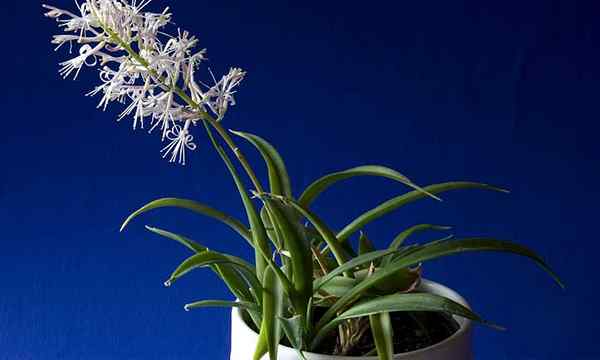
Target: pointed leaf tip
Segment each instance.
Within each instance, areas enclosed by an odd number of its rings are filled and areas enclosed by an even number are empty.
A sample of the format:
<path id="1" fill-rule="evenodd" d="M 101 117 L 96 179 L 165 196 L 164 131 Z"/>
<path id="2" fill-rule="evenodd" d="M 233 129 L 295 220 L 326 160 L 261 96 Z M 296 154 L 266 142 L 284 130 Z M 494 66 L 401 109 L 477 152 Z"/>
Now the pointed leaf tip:
<path id="1" fill-rule="evenodd" d="M 252 245 L 251 235 L 250 232 L 242 222 L 229 215 L 197 201 L 187 199 L 171 198 L 161 198 L 152 201 L 146 204 L 129 215 L 122 224 L 120 231 L 122 231 L 133 219 L 142 214 L 155 209 L 168 207 L 181 208 L 215 219 L 227 225 L 243 237 L 246 241 Z"/>

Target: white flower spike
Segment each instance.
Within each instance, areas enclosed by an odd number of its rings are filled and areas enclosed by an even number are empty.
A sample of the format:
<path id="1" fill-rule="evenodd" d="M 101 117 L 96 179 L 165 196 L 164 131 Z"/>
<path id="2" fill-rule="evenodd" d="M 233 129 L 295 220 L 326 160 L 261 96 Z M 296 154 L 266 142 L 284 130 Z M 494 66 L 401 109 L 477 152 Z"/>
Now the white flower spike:
<path id="1" fill-rule="evenodd" d="M 116 101 L 126 105 L 118 117 L 118 121 L 130 116 L 133 120 L 133 129 L 144 128 L 145 119 L 149 121 L 149 132 L 159 128 L 162 141 L 169 141 L 160 152 L 171 162 L 186 163 L 186 151 L 193 151 L 197 147 L 190 132 L 192 126 L 209 114 L 219 121 L 223 118 L 229 106 L 235 105 L 234 93 L 246 74 L 240 68 L 233 68 L 217 82 L 213 77 L 213 86 L 207 86 L 196 77 L 198 67 L 206 58 L 205 49 L 196 49 L 198 41 L 186 31 L 178 29 L 176 34 L 168 35 L 164 29 L 171 21 L 172 15 L 167 8 L 159 14 L 145 11 L 150 0 L 87 0 L 77 6 L 77 12 L 72 12 L 44 4 L 47 17 L 55 19 L 63 33 L 53 36 L 51 43 L 56 45 L 55 51 L 68 42 L 70 54 L 74 46 L 78 47 L 78 55 L 60 63 L 59 74 L 63 77 L 78 76 L 83 67 L 96 67 L 99 71 L 100 84 L 86 95 L 102 95 L 98 107 L 105 110 L 109 104 Z"/>

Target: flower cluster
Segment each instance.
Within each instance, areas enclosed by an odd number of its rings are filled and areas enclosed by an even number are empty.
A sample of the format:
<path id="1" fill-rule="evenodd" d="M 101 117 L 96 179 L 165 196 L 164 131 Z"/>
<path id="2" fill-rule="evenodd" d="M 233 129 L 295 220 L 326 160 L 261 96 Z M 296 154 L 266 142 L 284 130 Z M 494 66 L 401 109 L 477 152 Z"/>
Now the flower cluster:
<path id="1" fill-rule="evenodd" d="M 162 140 L 169 143 L 161 149 L 162 157 L 185 165 L 185 151 L 197 148 L 189 128 L 209 116 L 218 121 L 222 119 L 229 106 L 235 104 L 234 93 L 245 74 L 240 68 L 233 68 L 218 80 L 210 73 L 214 84 L 208 85 L 196 79 L 196 72 L 201 62 L 206 59 L 205 49 L 195 50 L 198 40 L 185 31 L 178 30 L 176 35 L 169 35 L 163 30 L 171 21 L 171 14 L 167 8 L 161 14 L 143 11 L 151 0 L 87 0 L 81 4 L 77 4 L 78 11 L 75 13 L 44 4 L 46 17 L 55 18 L 64 33 L 53 37 L 52 43 L 57 45 L 55 51 L 67 43 L 71 54 L 74 45 L 78 47 L 77 56 L 60 63 L 60 75 L 65 78 L 72 76 L 76 78 L 84 66 L 98 68 L 101 82 L 87 95 L 102 95 L 98 107 L 105 110 L 109 103 L 116 101 L 127 105 L 117 119 L 132 115 L 134 129 L 147 127 L 149 131 L 160 130 Z"/>

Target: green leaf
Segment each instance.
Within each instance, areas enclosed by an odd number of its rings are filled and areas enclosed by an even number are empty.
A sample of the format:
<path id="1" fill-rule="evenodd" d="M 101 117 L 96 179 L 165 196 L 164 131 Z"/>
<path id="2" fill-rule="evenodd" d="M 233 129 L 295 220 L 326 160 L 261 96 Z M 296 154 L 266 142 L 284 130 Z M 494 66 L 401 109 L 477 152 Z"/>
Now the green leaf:
<path id="1" fill-rule="evenodd" d="M 161 236 L 175 241 L 181 244 L 196 253 L 203 252 L 209 249 L 205 247 L 184 236 L 180 235 L 164 230 L 146 225 L 145 228 L 149 231 Z"/>
<path id="2" fill-rule="evenodd" d="M 232 133 L 245 139 L 257 148 L 264 160 L 267 166 L 271 192 L 279 195 L 283 195 L 287 197 L 292 197 L 290 181 L 285 164 L 281 156 L 273 146 L 261 137 L 248 133 L 230 130 Z"/>
<path id="3" fill-rule="evenodd" d="M 340 241 L 344 241 L 351 235 L 369 223 L 407 204 L 428 196 L 423 191 L 415 190 L 396 197 L 384 202 L 376 207 L 362 214 L 340 231 L 337 236 Z M 466 189 L 482 189 L 503 192 L 507 192 L 507 190 L 502 189 L 485 184 L 470 182 L 448 182 L 439 184 L 427 186 L 423 190 L 434 195 L 451 190 Z"/>
<path id="4" fill-rule="evenodd" d="M 254 348 L 253 360 L 261 360 L 261 359 L 263 355 L 268 353 L 269 352 L 266 327 L 262 321 L 257 342 L 255 349 Z"/>
<path id="5" fill-rule="evenodd" d="M 389 312 L 404 311 L 441 311 L 467 318 L 498 329 L 502 329 L 499 326 L 489 323 L 464 306 L 450 299 L 437 295 L 426 293 L 410 293 L 406 294 L 396 294 L 378 297 L 355 305 L 331 321 L 327 322 L 324 327 L 320 328 L 314 338 L 311 344 L 311 348 L 314 349 L 326 335 L 330 333 L 338 324 L 347 319 Z"/>
<path id="6" fill-rule="evenodd" d="M 425 231 L 429 230 L 444 231 L 452 229 L 448 226 L 444 226 L 429 224 L 419 224 L 411 227 L 403 231 L 395 237 L 391 244 L 390 244 L 389 248 L 396 249 L 400 248 L 408 237 L 416 233 Z"/>
<path id="7" fill-rule="evenodd" d="M 269 197 L 261 197 L 264 203 L 278 238 L 283 239 L 283 246 L 285 250 L 289 252 L 291 268 L 293 292 L 290 297 L 291 302 L 298 314 L 306 314 L 309 299 L 312 295 L 312 258 L 309 241 L 304 235 L 303 230 L 296 214 L 291 212 L 291 208 L 285 206 L 281 201 L 273 199 Z"/>
<path id="8" fill-rule="evenodd" d="M 447 226 L 434 225 L 430 224 L 419 224 L 411 227 L 403 231 L 395 237 L 389 246 L 390 249 L 396 249 L 400 248 L 406 239 L 410 236 L 416 233 L 424 231 L 431 230 L 443 231 L 451 229 L 451 227 Z M 392 259 L 391 255 L 382 260 L 382 267 L 386 266 Z"/>
<path id="9" fill-rule="evenodd" d="M 251 279 L 249 279 L 245 276 L 240 274 L 235 268 L 236 267 L 229 264 L 216 264 L 211 266 L 212 270 L 222 279 L 230 290 L 237 298 L 248 301 L 254 298 L 260 303 L 261 287 L 255 288 L 252 284 L 258 285 L 256 276 L 252 275 Z M 148 226 L 146 226 L 146 229 L 154 233 L 164 237 L 178 242 L 196 253 L 200 253 L 208 250 L 209 249 L 183 236 L 164 230 Z M 252 265 L 237 257 L 237 261 L 245 263 L 247 268 L 252 268 Z M 249 287 L 255 292 L 249 291 Z"/>
<path id="10" fill-rule="evenodd" d="M 264 288 L 263 297 L 263 306 L 262 310 L 263 316 L 259 336 L 259 343 L 254 355 L 254 360 L 259 360 L 265 353 L 263 343 L 266 343 L 266 348 L 269 354 L 270 360 L 277 360 L 277 352 L 278 346 L 281 336 L 281 323 L 278 319 L 282 316 L 283 308 L 283 290 L 277 276 L 271 267 L 267 267 L 264 272 L 263 283 Z"/>
<path id="11" fill-rule="evenodd" d="M 464 252 L 481 251 L 506 252 L 526 257 L 532 260 L 540 267 L 549 274 L 560 287 L 564 288 L 564 285 L 556 274 L 543 260 L 543 259 L 530 249 L 525 246 L 506 241 L 487 238 L 466 238 L 464 239 L 440 241 L 424 245 L 418 250 L 396 260 L 390 265 L 391 268 L 406 267 L 428 260 Z"/>
<path id="12" fill-rule="evenodd" d="M 242 301 L 235 301 L 213 300 L 202 300 L 184 305 L 184 309 L 187 311 L 198 308 L 213 307 L 236 307 L 244 309 L 250 311 L 260 311 L 259 307 L 255 303 Z"/>
<path id="13" fill-rule="evenodd" d="M 316 325 L 316 328 L 320 328 L 334 317 L 336 313 L 345 308 L 353 302 L 359 299 L 364 292 L 376 286 L 397 271 L 419 263 L 425 261 L 443 256 L 470 251 L 487 251 L 506 252 L 527 257 L 531 259 L 547 272 L 562 288 L 563 285 L 557 276 L 545 263 L 539 256 L 526 247 L 509 242 L 483 238 L 470 238 L 466 239 L 436 242 L 418 247 L 417 250 L 413 250 L 391 263 L 386 267 L 379 270 L 363 281 L 357 284 L 354 288 L 339 299 L 328 309 Z"/>
<path id="14" fill-rule="evenodd" d="M 121 231 L 127 226 L 130 221 L 141 214 L 154 209 L 168 207 L 174 207 L 186 209 L 218 220 L 229 226 L 239 234 L 251 244 L 252 244 L 250 233 L 246 227 L 238 220 L 222 212 L 201 203 L 192 200 L 175 198 L 162 198 L 150 202 L 145 205 L 131 214 L 123 223 L 120 230 Z"/>
<path id="15" fill-rule="evenodd" d="M 402 268 L 382 279 L 372 289 L 380 293 L 387 294 L 400 292 L 404 293 L 412 291 L 420 284 L 421 278 L 421 267 L 419 266 L 413 269 L 409 268 Z M 381 268 L 376 269 L 381 271 Z"/>
<path id="16" fill-rule="evenodd" d="M 471 320 L 486 324 L 490 324 L 466 307 L 452 300 L 442 296 L 428 293 L 410 293 L 406 294 L 394 294 L 379 297 L 359 303 L 341 314 L 338 318 L 339 322 L 348 319 L 387 312 L 410 311 L 441 311 L 467 318 Z"/>
<path id="17" fill-rule="evenodd" d="M 319 286 L 319 289 L 315 288 L 315 293 L 324 292 L 328 295 L 331 295 L 337 297 L 341 297 L 344 295 L 357 285 L 357 283 L 361 281 L 360 279 L 342 276 L 336 276 Z M 319 280 L 317 279 L 315 282 Z"/>
<path id="18" fill-rule="evenodd" d="M 268 243 L 267 234 L 263 224 L 253 203 L 248 194 L 245 186 L 232 162 L 220 144 L 215 139 L 211 129 L 207 122 L 203 122 L 209 138 L 213 146 L 224 162 L 233 179 L 245 209 L 250 226 L 251 232 L 251 241 L 254 247 L 255 253 L 256 273 L 258 278 L 262 279 L 264 269 L 270 261 L 270 248 Z"/>
<path id="19" fill-rule="evenodd" d="M 260 216 L 268 236 L 268 237 L 275 246 L 276 250 L 281 250 L 283 246 L 283 241 L 278 236 L 277 232 L 268 212 L 266 207 L 264 205 L 260 211 Z"/>
<path id="20" fill-rule="evenodd" d="M 395 180 L 423 193 L 439 200 L 435 195 L 427 193 L 427 190 L 423 189 L 416 185 L 409 178 L 394 170 L 383 166 L 373 165 L 365 165 L 330 174 L 320 178 L 309 185 L 300 197 L 298 201 L 302 206 L 308 207 L 315 199 L 322 192 L 337 182 L 357 176 L 377 176 Z"/>
<path id="21" fill-rule="evenodd" d="M 366 290 L 361 296 L 367 296 L 383 295 L 400 292 L 407 292 L 417 285 L 420 279 L 420 268 L 414 269 L 404 268 L 390 274 L 385 278 L 381 279 L 377 284 L 367 291 Z M 353 273 L 353 278 L 337 276 L 330 279 L 321 286 L 318 279 L 314 281 L 319 287 L 315 289 L 315 294 L 324 292 L 329 295 L 337 297 L 342 297 L 360 282 L 367 278 L 369 273 L 369 269 L 362 269 Z M 375 272 L 383 270 L 379 268 L 376 268 Z"/>
<path id="22" fill-rule="evenodd" d="M 388 312 L 382 312 L 382 313 L 371 315 L 369 317 L 371 331 L 376 347 L 379 360 L 392 360 L 394 352 L 393 341 L 393 330 L 390 316 Z"/>
<path id="23" fill-rule="evenodd" d="M 335 235 L 327 225 L 315 214 L 292 199 L 275 196 L 271 194 L 262 194 L 263 197 L 273 197 L 290 205 L 312 224 L 321 236 L 331 250 L 338 264 L 343 264 L 346 260 L 345 252 Z"/>
<path id="24" fill-rule="evenodd" d="M 386 267 L 390 263 L 397 259 L 404 257 L 411 253 L 420 250 L 424 246 L 431 246 L 437 243 L 444 242 L 456 238 L 451 234 L 436 240 L 431 241 L 424 245 L 414 244 L 410 246 L 401 247 L 402 250 L 398 253 L 390 255 L 391 261 L 385 264 Z"/>
<path id="25" fill-rule="evenodd" d="M 303 325 L 304 317 L 301 315 L 296 315 L 290 318 L 279 317 L 280 323 L 281 321 L 281 326 L 289 342 L 302 358 L 304 359 L 302 352 L 304 342 L 303 337 Z"/>
<path id="26" fill-rule="evenodd" d="M 260 211 L 260 216 L 264 225 L 268 237 L 271 241 L 275 248 L 276 252 L 280 253 L 284 250 L 284 246 L 283 231 L 278 223 L 273 223 L 271 216 L 267 210 L 267 206 L 264 204 Z M 290 258 L 286 256 L 280 256 L 281 263 L 282 265 L 282 269 L 285 269 L 285 275 L 289 278 L 291 278 L 292 267 L 290 263 Z"/>
<path id="27" fill-rule="evenodd" d="M 166 286 L 170 286 L 175 281 L 192 270 L 197 268 L 206 267 L 214 265 L 229 264 L 233 265 L 238 269 L 243 272 L 246 278 L 250 281 L 252 286 L 256 289 L 261 289 L 261 285 L 256 277 L 254 268 L 243 260 L 233 256 L 223 254 L 213 251 L 209 250 L 193 255 L 182 262 L 171 275 L 165 283 Z"/>
<path id="28" fill-rule="evenodd" d="M 387 249 L 385 250 L 380 250 L 367 253 L 356 257 L 346 262 L 334 269 L 330 272 L 322 277 L 314 280 L 313 288 L 315 292 L 324 285 L 335 277 L 347 272 L 351 271 L 362 265 L 370 263 L 385 256 L 392 254 L 398 251 L 393 249 Z"/>

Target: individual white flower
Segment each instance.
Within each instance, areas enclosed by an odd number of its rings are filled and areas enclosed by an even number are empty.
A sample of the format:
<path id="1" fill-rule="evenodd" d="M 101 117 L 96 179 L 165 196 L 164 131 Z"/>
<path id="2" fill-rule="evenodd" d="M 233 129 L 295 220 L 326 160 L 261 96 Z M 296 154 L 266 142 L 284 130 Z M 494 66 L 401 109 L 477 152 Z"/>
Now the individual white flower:
<path id="1" fill-rule="evenodd" d="M 172 20 L 168 8 L 159 13 L 148 12 L 144 10 L 151 0 L 87 0 L 77 6 L 77 12 L 71 12 L 47 5 L 42 6 L 47 10 L 45 16 L 55 19 L 63 33 L 54 36 L 51 42 L 56 45 L 55 51 L 68 42 L 70 52 L 73 46 L 78 46 L 78 56 L 60 63 L 60 76 L 77 78 L 84 65 L 99 68 L 100 84 L 86 95 L 101 95 L 98 107 L 106 110 L 111 102 L 124 103 L 125 107 L 118 116 L 119 121 L 128 116 L 133 116 L 133 128 L 143 128 L 146 118 L 150 123 L 149 132 L 160 129 L 162 140 L 170 143 L 161 150 L 165 158 L 169 153 L 171 161 L 185 162 L 185 151 L 196 149 L 189 126 L 211 113 L 220 121 L 229 107 L 235 104 L 234 93 L 245 74 L 241 69 L 233 68 L 218 81 L 213 78 L 214 84 L 206 87 L 197 77 L 199 65 L 206 59 L 204 49 L 196 49 L 198 40 L 187 32 L 179 29 L 175 35 L 168 35 L 164 29 Z"/>
<path id="2" fill-rule="evenodd" d="M 235 105 L 234 93 L 237 91 L 233 90 L 239 85 L 246 73 L 239 68 L 232 68 L 227 75 L 224 75 L 220 81 L 215 86 L 215 98 L 213 102 L 215 109 L 214 111 L 222 117 L 227 110 L 229 105 Z"/>
<path id="3" fill-rule="evenodd" d="M 102 108 L 104 112 L 110 102 L 115 101 L 124 102 L 128 91 L 131 86 L 135 86 L 135 75 L 128 72 L 127 69 L 127 62 L 122 62 L 119 66 L 118 70 L 114 70 L 107 66 L 104 66 L 100 72 L 100 78 L 103 82 L 103 84 L 96 87 L 96 89 L 86 95 L 95 95 L 101 92 L 104 93 L 97 107 Z"/>
<path id="4" fill-rule="evenodd" d="M 134 112 L 133 121 L 133 129 L 135 130 L 138 123 L 143 130 L 144 124 L 144 118 L 149 114 L 148 107 L 151 100 L 146 97 L 151 87 L 151 78 L 147 77 L 144 86 L 132 89 L 128 95 L 130 97 L 131 101 L 130 105 L 120 114 L 118 120 L 120 120 Z"/>
<path id="5" fill-rule="evenodd" d="M 47 17 L 54 18 L 58 18 L 62 16 L 68 16 L 72 18 L 76 17 L 77 16 L 68 11 L 51 6 L 46 4 L 42 4 L 43 9 L 44 8 L 48 10 L 47 11 L 44 15 Z"/>
<path id="6" fill-rule="evenodd" d="M 235 105 L 235 100 L 234 95 L 236 91 L 234 90 L 240 83 L 245 75 L 245 72 L 238 68 L 231 68 L 228 74 L 225 75 L 218 81 L 213 77 L 215 84 L 202 94 L 200 91 L 198 97 L 202 98 L 204 103 L 210 108 L 212 112 L 216 114 L 218 120 L 221 120 L 230 105 Z"/>
<path id="7" fill-rule="evenodd" d="M 171 126 L 171 123 L 176 123 L 176 116 L 174 116 L 176 113 L 173 108 L 174 100 L 174 93 L 170 91 L 168 92 L 164 92 L 154 99 L 156 100 L 154 115 L 152 121 L 152 126 L 149 132 L 152 132 L 155 128 L 159 127 L 162 131 L 162 140 L 164 140 Z"/>
<path id="8" fill-rule="evenodd" d="M 184 165 L 186 160 L 186 150 L 196 150 L 196 145 L 193 141 L 193 136 L 189 134 L 189 127 L 192 122 L 191 120 L 187 120 L 183 128 L 179 125 L 175 125 L 167 132 L 166 137 L 171 142 L 160 151 L 163 153 L 163 159 L 170 155 L 169 162 L 174 162 L 176 161 Z"/>
<path id="9" fill-rule="evenodd" d="M 99 42 L 93 49 L 89 44 L 85 44 L 80 47 L 79 56 L 64 62 L 59 63 L 63 67 L 59 70 L 59 74 L 64 78 L 66 78 L 74 71 L 76 71 L 73 79 L 76 79 L 81 69 L 84 64 L 88 66 L 94 66 L 97 64 L 97 60 L 95 54 L 103 48 L 105 44 L 104 42 Z M 91 63 L 86 61 L 91 58 Z"/>

